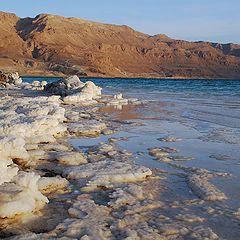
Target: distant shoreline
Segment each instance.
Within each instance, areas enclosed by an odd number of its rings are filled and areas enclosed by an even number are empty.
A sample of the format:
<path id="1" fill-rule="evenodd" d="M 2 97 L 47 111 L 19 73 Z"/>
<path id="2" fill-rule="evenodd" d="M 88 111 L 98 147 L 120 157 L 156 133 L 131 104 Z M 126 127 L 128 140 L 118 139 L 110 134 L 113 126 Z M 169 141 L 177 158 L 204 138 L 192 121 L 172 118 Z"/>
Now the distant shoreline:
<path id="1" fill-rule="evenodd" d="M 101 77 L 87 76 L 89 77 L 83 76 L 79 76 L 79 78 L 84 79 L 144 79 L 161 80 L 194 80 L 192 81 L 199 80 L 216 80 L 233 81 L 240 81 L 240 78 L 195 78 L 173 77 L 169 78 L 171 77 Z M 21 75 L 21 77 L 32 78 L 36 77 L 37 78 L 54 78 L 58 79 L 60 78 L 64 78 L 64 76 L 53 76 L 45 75 L 47 76 L 39 75 L 41 76 L 33 75 Z"/>

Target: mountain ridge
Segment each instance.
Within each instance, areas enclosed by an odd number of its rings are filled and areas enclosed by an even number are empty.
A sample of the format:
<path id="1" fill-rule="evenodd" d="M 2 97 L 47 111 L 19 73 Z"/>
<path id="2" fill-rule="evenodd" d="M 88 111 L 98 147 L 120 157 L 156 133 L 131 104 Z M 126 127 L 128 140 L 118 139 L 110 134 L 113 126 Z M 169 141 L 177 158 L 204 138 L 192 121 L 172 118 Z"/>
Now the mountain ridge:
<path id="1" fill-rule="evenodd" d="M 175 40 L 163 34 L 158 34 L 153 36 L 139 32 L 125 25 L 117 25 L 101 23 L 78 18 L 69 18 L 48 14 L 40 14 L 33 18 L 20 18 L 15 14 L 0 12 L 0 68 L 5 71 L 18 71 L 22 74 L 27 75 L 44 75 L 77 74 L 81 76 L 104 77 L 145 77 L 162 78 L 166 77 L 187 78 L 240 78 L 240 45 L 232 43 L 224 44 L 199 41 L 200 42 L 192 42 L 181 40 Z"/>

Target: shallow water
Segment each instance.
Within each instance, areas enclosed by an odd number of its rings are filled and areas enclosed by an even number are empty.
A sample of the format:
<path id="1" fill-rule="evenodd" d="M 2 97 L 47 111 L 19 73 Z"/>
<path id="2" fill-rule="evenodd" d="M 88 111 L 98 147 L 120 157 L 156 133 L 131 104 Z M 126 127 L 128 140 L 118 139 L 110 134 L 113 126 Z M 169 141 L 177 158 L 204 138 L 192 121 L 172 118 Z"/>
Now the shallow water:
<path id="1" fill-rule="evenodd" d="M 117 119 L 139 123 L 134 127 L 109 136 L 104 136 L 94 139 L 73 139 L 70 143 L 81 149 L 95 145 L 101 142 L 107 142 L 110 137 L 128 137 L 128 141 L 119 141 L 118 145 L 123 149 L 133 152 L 136 162 L 149 167 L 167 171 L 166 178 L 163 182 L 166 190 L 160 201 L 183 201 L 187 199 L 195 199 L 196 197 L 181 176 L 182 170 L 178 169 L 167 163 L 157 161 L 148 154 L 148 149 L 155 147 L 171 147 L 176 148 L 178 152 L 171 155 L 176 156 L 193 157 L 191 161 L 174 161 L 184 166 L 204 168 L 209 170 L 230 173 L 229 177 L 216 177 L 211 182 L 227 195 L 228 200 L 222 202 L 210 203 L 206 206 L 218 208 L 224 213 L 214 217 L 209 217 L 205 225 L 209 226 L 225 239 L 237 239 L 240 235 L 239 223 L 235 223 L 230 212 L 235 212 L 240 206 L 240 112 L 240 80 L 164 80 L 142 79 L 83 79 L 93 81 L 98 85 L 102 86 L 105 94 L 122 92 L 126 96 L 149 101 L 143 105 L 133 107 L 125 106 L 120 110 L 112 107 L 100 109 Z M 199 207 L 188 206 L 188 212 L 206 217 L 204 211 Z M 183 141 L 171 142 L 162 142 L 157 139 L 167 137 L 180 137 Z M 32 81 L 32 77 L 27 80 Z M 47 79 L 51 81 L 57 79 Z"/>

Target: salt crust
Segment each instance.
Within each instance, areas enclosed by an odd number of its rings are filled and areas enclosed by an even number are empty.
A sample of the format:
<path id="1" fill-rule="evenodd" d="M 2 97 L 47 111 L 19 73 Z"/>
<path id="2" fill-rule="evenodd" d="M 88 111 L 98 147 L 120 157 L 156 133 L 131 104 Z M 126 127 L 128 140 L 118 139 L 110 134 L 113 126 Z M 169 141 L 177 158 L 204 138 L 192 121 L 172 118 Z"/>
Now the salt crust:
<path id="1" fill-rule="evenodd" d="M 67 133 L 67 129 L 71 134 L 78 135 L 93 135 L 100 134 L 106 127 L 105 123 L 98 120 L 91 119 L 91 115 L 84 113 L 86 112 L 74 114 L 70 112 L 65 119 L 66 110 L 61 105 L 62 103 L 73 104 L 94 104 L 100 101 L 101 89 L 92 82 L 82 83 L 77 76 L 73 76 L 50 85 L 45 82 L 34 81 L 30 84 L 18 82 L 19 86 L 13 86 L 12 89 L 39 90 L 44 89 L 52 93 L 62 95 L 62 101 L 59 96 L 44 97 L 33 95 L 33 97 L 2 97 L 0 104 L 0 147 L 1 173 L 0 183 L 2 200 L 1 217 L 12 217 L 18 214 L 23 214 L 40 209 L 49 200 L 41 194 L 68 186 L 68 181 L 60 177 L 41 177 L 33 173 L 25 172 L 19 172 L 19 167 L 11 161 L 32 168 L 40 161 L 57 161 L 59 165 L 70 165 L 69 169 L 65 169 L 69 178 L 79 177 L 78 168 L 82 167 L 75 165 L 84 164 L 83 171 L 88 171 L 87 175 L 91 175 L 85 188 L 89 190 L 104 186 L 111 187 L 115 183 L 143 180 L 148 176 L 152 174 L 149 169 L 127 163 L 113 163 L 110 161 L 96 163 L 91 166 L 83 155 L 77 152 L 70 152 L 72 149 L 65 145 L 56 143 L 56 138 L 62 136 Z M 129 101 L 122 98 L 121 93 L 111 98 L 112 104 L 124 104 Z M 109 151 L 102 146 L 102 153 L 112 156 L 117 152 L 113 149 Z M 68 124 L 64 124 L 67 119 L 81 121 Z M 23 206 L 17 209 L 23 201 L 24 197 L 28 199 Z M 138 102 L 134 99 L 129 102 Z M 9 207 L 5 207 L 7 203 Z"/>
<path id="2" fill-rule="evenodd" d="M 74 167 L 70 167 L 65 170 L 63 174 L 69 179 L 74 179 L 89 178 L 86 185 L 85 190 L 93 190 L 99 187 L 104 187 L 108 188 L 113 187 L 113 183 L 131 182 L 143 180 L 152 175 L 151 170 L 145 167 L 123 162 L 118 162 L 110 161 L 104 160 L 106 161 L 102 161 L 96 162 Z"/>
<path id="3" fill-rule="evenodd" d="M 190 167 L 185 167 L 181 165 L 177 164 L 173 164 L 171 163 L 172 166 L 182 169 L 187 172 L 188 172 L 187 177 L 187 181 L 190 187 L 196 195 L 198 195 L 201 199 L 211 201 L 217 201 L 226 200 L 227 196 L 211 183 L 209 182 L 213 177 L 220 176 L 225 177 L 223 176 L 228 176 L 228 174 L 219 172 L 211 172 L 205 169 Z"/>
<path id="4" fill-rule="evenodd" d="M 121 153 L 111 145 L 107 144 L 100 146 L 97 152 L 106 159 L 78 166 L 72 166 L 63 168 L 64 174 L 71 180 L 77 180 L 82 179 L 87 182 L 86 187 L 81 190 L 95 190 L 87 194 L 82 193 L 74 199 L 70 201 L 72 205 L 68 211 L 69 216 L 53 230 L 47 233 L 36 234 L 34 233 L 29 233 L 9 238 L 10 239 L 124 239 L 130 240 L 135 239 L 183 239 L 192 234 L 192 239 L 217 239 L 215 233 L 210 229 L 199 227 L 195 229 L 187 228 L 181 225 L 175 224 L 164 224 L 155 217 L 153 222 L 151 219 L 151 211 L 164 208 L 164 204 L 154 200 L 153 196 L 146 192 L 147 188 L 143 188 L 137 183 L 131 183 L 145 179 L 152 174 L 150 169 L 132 164 L 130 161 L 118 161 L 117 155 L 127 156 L 127 154 Z M 25 133 L 10 142 L 15 144 L 17 148 L 6 153 L 4 147 L 1 152 L 5 154 L 5 158 L 4 166 L 9 170 L 9 182 L 0 185 L 0 199 L 3 203 L 0 208 L 1 216 L 13 217 L 16 214 L 24 214 L 41 208 L 48 200 L 44 197 L 40 191 L 45 192 L 51 191 L 68 186 L 68 181 L 60 177 L 41 177 L 33 173 L 19 172 L 10 169 L 17 167 L 8 159 L 29 158 L 29 152 L 37 158 L 45 155 L 45 151 L 54 150 L 60 151 L 64 149 L 55 149 L 54 144 L 47 147 L 44 143 L 54 143 L 56 140 L 54 136 L 62 135 L 66 129 L 62 122 L 66 120 L 63 114 L 56 114 L 58 123 L 53 129 L 49 129 L 50 133 L 48 135 L 46 130 L 42 131 L 38 134 L 32 130 L 30 134 Z M 91 199 L 94 195 L 94 191 L 98 194 L 108 194 L 109 198 L 107 203 L 97 203 L 96 199 Z M 64 153 L 58 155 L 57 163 L 69 165 L 75 163 L 75 156 L 72 156 L 72 161 L 64 159 Z M 41 112 L 37 107 L 32 113 L 22 114 L 34 119 L 38 117 Z M 9 115 L 14 120 L 16 114 L 15 109 L 10 108 Z M 43 116 L 53 115 L 44 109 Z M 56 108 L 61 107 L 58 98 L 56 98 Z M 164 219 L 168 222 L 168 217 L 158 215 L 160 219 Z M 121 95 L 114 97 L 114 101 L 121 100 Z M 9 136 L 7 132 L 3 134 L 1 140 Z M 1 110 L 0 115 L 5 111 L 3 104 Z M 10 209 L 3 207 L 10 203 Z M 25 111 L 23 107 L 18 114 Z M 75 86 L 70 86 L 70 88 L 75 88 Z M 33 84 L 37 87 L 38 83 Z M 39 104 L 41 109 L 43 105 Z"/>
<path id="5" fill-rule="evenodd" d="M 96 135 L 100 134 L 102 130 L 106 128 L 106 124 L 102 122 L 95 120 L 83 120 L 77 123 L 73 123 L 69 124 L 68 129 L 68 130 L 71 134 L 82 135 Z"/>
<path id="6" fill-rule="evenodd" d="M 20 172 L 16 175 L 11 183 L 5 183 L 0 186 L 0 217 L 2 218 L 6 217 L 10 218 L 15 216 L 17 214 L 24 214 L 29 213 L 44 206 L 45 203 L 49 203 L 47 197 L 43 196 L 42 194 L 38 189 L 37 183 L 40 178 L 40 176 L 33 173 Z"/>
<path id="7" fill-rule="evenodd" d="M 46 193 L 47 192 L 51 192 L 59 189 L 66 188 L 69 184 L 69 183 L 66 179 L 59 176 L 55 177 L 41 177 L 37 182 L 38 189 L 42 192 Z"/>
<path id="8" fill-rule="evenodd" d="M 56 159 L 59 163 L 66 165 L 78 165 L 87 163 L 87 159 L 86 158 L 82 153 L 78 152 L 63 152 L 65 153 L 61 153 L 57 154 Z"/>

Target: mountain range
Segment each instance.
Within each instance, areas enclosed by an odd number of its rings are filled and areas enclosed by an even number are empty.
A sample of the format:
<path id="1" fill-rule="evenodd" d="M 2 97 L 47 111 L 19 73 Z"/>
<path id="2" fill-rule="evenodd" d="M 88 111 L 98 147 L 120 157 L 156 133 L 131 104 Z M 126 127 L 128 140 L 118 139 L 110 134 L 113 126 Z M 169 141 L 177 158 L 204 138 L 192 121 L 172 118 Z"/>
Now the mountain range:
<path id="1" fill-rule="evenodd" d="M 5 71 L 19 71 L 21 75 L 61 75 L 76 74 L 80 76 L 105 77 L 141 77 L 164 78 L 217 78 L 240 79 L 240 45 L 231 43 L 226 44 L 206 42 L 201 41 L 197 42 L 192 42 L 181 40 L 175 40 L 163 34 L 151 36 L 137 31 L 125 25 L 121 25 L 106 24 L 85 20 L 78 18 L 68 18 L 47 14 L 40 14 L 33 18 L 20 18 L 14 14 L 10 13 L 0 12 L 0 70 Z"/>

